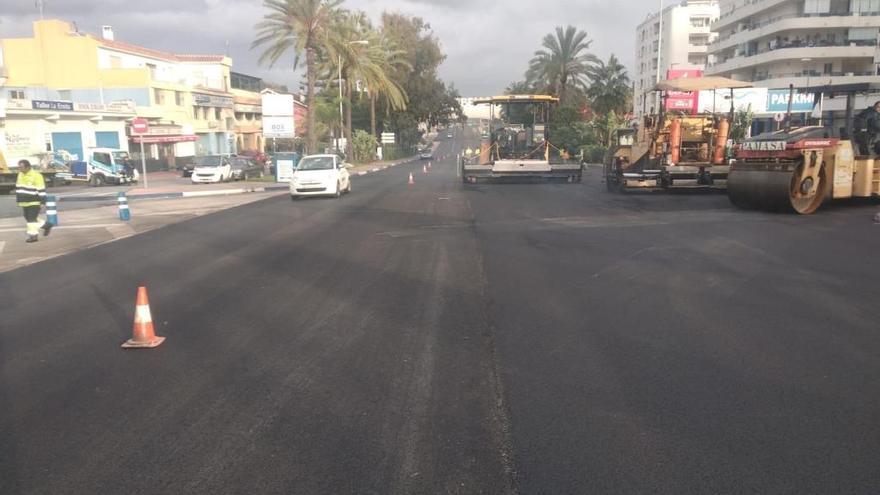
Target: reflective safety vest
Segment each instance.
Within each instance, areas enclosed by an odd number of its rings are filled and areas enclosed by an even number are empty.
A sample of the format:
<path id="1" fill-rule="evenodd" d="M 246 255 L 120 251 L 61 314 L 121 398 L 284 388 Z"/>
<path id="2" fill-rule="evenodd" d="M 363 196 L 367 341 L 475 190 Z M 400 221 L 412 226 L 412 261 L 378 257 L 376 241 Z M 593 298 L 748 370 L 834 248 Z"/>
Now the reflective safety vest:
<path id="1" fill-rule="evenodd" d="M 37 206 L 45 203 L 46 197 L 45 182 L 42 174 L 32 169 L 27 172 L 19 172 L 16 184 L 16 200 L 18 205 L 22 207 L 31 206 Z"/>

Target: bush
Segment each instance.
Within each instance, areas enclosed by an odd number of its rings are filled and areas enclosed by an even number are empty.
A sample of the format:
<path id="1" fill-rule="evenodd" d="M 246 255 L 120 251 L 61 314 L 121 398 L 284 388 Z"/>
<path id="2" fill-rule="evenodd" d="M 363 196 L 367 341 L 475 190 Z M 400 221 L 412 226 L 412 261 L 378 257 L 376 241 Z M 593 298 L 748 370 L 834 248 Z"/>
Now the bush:
<path id="1" fill-rule="evenodd" d="M 582 148 L 585 163 L 596 164 L 600 164 L 604 162 L 606 154 L 608 150 L 604 147 L 600 145 L 589 145 Z"/>
<path id="2" fill-rule="evenodd" d="M 372 161 L 375 155 L 375 151 L 377 146 L 377 140 L 369 133 L 362 130 L 356 130 L 352 140 L 352 144 L 354 156 L 354 161 L 361 163 Z"/>

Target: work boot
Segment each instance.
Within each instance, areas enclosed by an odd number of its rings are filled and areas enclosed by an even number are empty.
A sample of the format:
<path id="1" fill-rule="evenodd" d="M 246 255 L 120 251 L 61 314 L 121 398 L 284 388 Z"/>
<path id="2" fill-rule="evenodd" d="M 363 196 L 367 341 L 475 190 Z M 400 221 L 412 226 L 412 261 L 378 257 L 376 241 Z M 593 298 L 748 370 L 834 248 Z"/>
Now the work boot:
<path id="1" fill-rule="evenodd" d="M 47 221 L 44 224 L 41 228 L 44 236 L 49 236 L 50 233 L 53 227 L 53 225 Z"/>
<path id="2" fill-rule="evenodd" d="M 29 235 L 26 241 L 26 243 L 33 243 L 38 242 L 38 236 L 36 235 Z"/>

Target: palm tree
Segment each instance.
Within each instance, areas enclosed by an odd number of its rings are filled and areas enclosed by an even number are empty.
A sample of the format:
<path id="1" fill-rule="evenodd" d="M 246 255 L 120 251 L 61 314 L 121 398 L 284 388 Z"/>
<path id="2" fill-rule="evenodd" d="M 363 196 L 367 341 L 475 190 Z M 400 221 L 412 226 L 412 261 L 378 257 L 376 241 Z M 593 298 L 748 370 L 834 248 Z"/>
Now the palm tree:
<path id="1" fill-rule="evenodd" d="M 621 114 L 626 113 L 629 96 L 631 92 L 630 81 L 625 68 L 614 55 L 611 55 L 607 62 L 600 61 L 589 69 L 587 75 L 590 85 L 587 91 L 587 95 L 595 112 L 602 115 L 612 111 Z"/>
<path id="2" fill-rule="evenodd" d="M 555 37 L 552 32 L 544 37 L 542 43 L 544 49 L 536 51 L 530 62 L 526 76 L 528 81 L 534 85 L 541 86 L 554 93 L 565 103 L 567 90 L 570 86 L 586 87 L 586 76 L 590 66 L 599 60 L 587 51 L 592 43 L 586 32 L 578 30 L 572 26 L 563 27 L 558 26 L 555 31 Z"/>
<path id="3" fill-rule="evenodd" d="M 315 131 L 315 94 L 317 53 L 322 47 L 326 32 L 338 13 L 337 9 L 343 0 L 263 0 L 263 6 L 270 11 L 264 15 L 263 20 L 256 25 L 257 35 L 251 47 L 266 46 L 259 58 L 259 64 L 268 63 L 271 68 L 288 52 L 294 52 L 293 69 L 299 66 L 301 53 L 305 52 L 307 81 L 307 103 L 309 110 L 307 115 L 308 151 L 315 152 L 317 145 L 317 135 Z"/>
<path id="4" fill-rule="evenodd" d="M 398 48 L 392 40 L 383 33 L 374 31 L 374 41 L 370 46 L 369 58 L 372 62 L 362 75 L 369 91 L 370 103 L 371 129 L 372 135 L 378 137 L 376 121 L 376 106 L 379 96 L 384 96 L 386 104 L 386 112 L 391 110 L 400 111 L 407 110 L 408 96 L 400 81 L 395 76 L 399 74 L 405 74 L 412 70 L 412 66 L 405 58 L 407 52 Z"/>

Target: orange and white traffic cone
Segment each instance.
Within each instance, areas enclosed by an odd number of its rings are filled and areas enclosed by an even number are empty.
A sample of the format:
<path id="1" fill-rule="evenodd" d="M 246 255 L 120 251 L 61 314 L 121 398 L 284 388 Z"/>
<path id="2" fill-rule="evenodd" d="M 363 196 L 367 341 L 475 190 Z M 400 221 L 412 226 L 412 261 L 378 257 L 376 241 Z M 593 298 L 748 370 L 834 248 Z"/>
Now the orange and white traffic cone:
<path id="1" fill-rule="evenodd" d="M 414 178 L 412 173 L 410 172 L 408 181 L 408 185 L 414 185 Z"/>
<path id="2" fill-rule="evenodd" d="M 427 166 L 428 170 L 431 170 L 432 168 L 432 162 L 429 161 Z"/>
<path id="3" fill-rule="evenodd" d="M 152 321 L 147 291 L 146 287 L 139 287 L 137 293 L 133 333 L 132 338 L 122 344 L 122 348 L 153 348 L 157 347 L 164 342 L 165 337 L 156 336 Z"/>
<path id="4" fill-rule="evenodd" d="M 423 165 L 423 174 L 427 174 L 427 166 L 425 165 Z"/>

